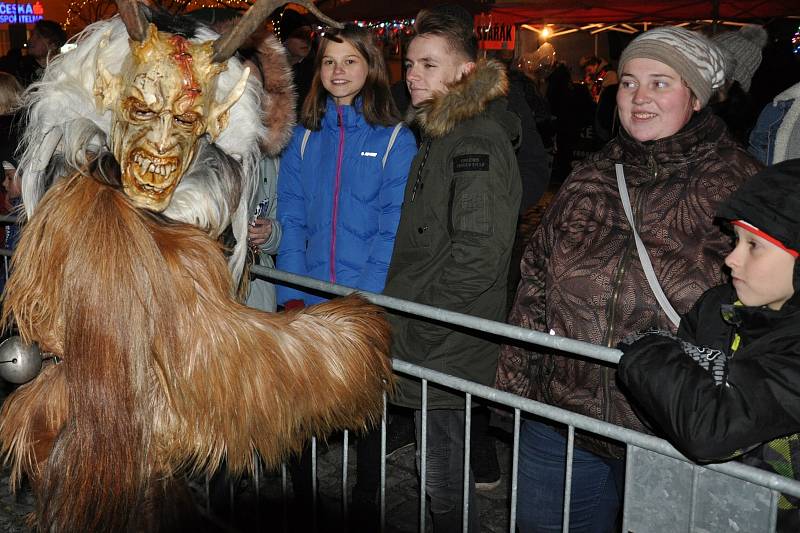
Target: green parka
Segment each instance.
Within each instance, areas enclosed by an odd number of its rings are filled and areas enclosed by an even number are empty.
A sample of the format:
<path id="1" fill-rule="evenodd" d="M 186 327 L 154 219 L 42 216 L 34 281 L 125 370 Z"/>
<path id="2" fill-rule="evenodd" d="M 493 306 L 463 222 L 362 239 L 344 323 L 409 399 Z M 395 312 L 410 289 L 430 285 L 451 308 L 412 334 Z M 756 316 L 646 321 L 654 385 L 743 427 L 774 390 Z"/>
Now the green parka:
<path id="1" fill-rule="evenodd" d="M 445 92 L 412 111 L 422 133 L 422 145 L 412 165 L 384 294 L 494 320 L 505 321 L 506 281 L 521 195 L 521 180 L 513 148 L 520 136 L 519 118 L 506 109 L 507 78 L 503 66 L 492 60 L 478 62 L 475 69 Z M 406 361 L 484 384 L 493 383 L 499 347 L 478 332 L 473 334 L 406 317 L 392 316 L 393 340 L 392 355 Z M 420 407 L 421 387 L 417 380 L 401 378 L 393 402 L 416 409 Z M 428 399 L 430 408 L 464 408 L 464 397 L 430 386 Z"/>

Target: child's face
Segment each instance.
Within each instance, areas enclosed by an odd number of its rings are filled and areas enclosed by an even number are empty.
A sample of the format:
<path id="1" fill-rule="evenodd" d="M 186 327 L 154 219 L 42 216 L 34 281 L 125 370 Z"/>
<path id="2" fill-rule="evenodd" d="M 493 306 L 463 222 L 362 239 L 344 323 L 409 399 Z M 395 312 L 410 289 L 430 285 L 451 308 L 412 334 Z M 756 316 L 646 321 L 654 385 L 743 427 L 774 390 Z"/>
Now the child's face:
<path id="1" fill-rule="evenodd" d="M 7 197 L 10 200 L 19 198 L 21 195 L 20 186 L 18 181 L 15 176 L 15 171 L 10 169 L 4 169 L 4 176 L 3 185 L 6 191 Z"/>
<path id="2" fill-rule="evenodd" d="M 323 86 L 334 99 L 338 105 L 352 105 L 353 101 L 365 84 L 368 72 L 368 62 L 350 42 L 343 40 L 340 42 L 331 41 L 327 43 L 321 62 L 320 76 Z"/>
<path id="3" fill-rule="evenodd" d="M 796 260 L 791 254 L 765 239 L 739 226 L 734 226 L 737 240 L 735 248 L 725 259 L 725 264 L 731 269 L 732 279 L 738 298 L 744 305 L 756 307 L 765 306 L 777 311 L 795 293 L 792 282 L 794 268 Z"/>

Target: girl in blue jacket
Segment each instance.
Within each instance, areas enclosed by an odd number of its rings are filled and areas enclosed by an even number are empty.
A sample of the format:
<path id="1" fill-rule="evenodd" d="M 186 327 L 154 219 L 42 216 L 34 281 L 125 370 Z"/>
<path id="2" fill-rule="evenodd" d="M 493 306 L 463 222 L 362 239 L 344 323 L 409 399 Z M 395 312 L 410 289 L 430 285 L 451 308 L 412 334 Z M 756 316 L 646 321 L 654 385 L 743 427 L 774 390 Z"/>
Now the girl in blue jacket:
<path id="1" fill-rule="evenodd" d="M 408 171 L 417 150 L 414 138 L 409 129 L 400 124 L 399 115 L 390 93 L 387 73 L 383 57 L 368 31 L 348 24 L 344 29 L 325 32 L 321 42 L 310 92 L 303 105 L 300 120 L 289 145 L 282 156 L 278 184 L 278 219 L 283 229 L 283 237 L 278 251 L 277 265 L 279 269 L 372 292 L 382 292 L 392 253 Z M 280 285 L 277 292 L 278 303 L 289 308 L 321 302 L 324 298 Z"/>

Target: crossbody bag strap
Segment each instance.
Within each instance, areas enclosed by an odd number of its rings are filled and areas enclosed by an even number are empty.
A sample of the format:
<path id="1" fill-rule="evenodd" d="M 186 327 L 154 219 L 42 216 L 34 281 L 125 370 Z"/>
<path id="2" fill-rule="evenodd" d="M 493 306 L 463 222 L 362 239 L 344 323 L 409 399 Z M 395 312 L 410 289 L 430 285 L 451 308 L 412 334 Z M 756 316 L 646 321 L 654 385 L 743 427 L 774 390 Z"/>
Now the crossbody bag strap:
<path id="1" fill-rule="evenodd" d="M 654 271 L 649 255 L 636 229 L 624 176 L 623 168 L 622 164 L 615 164 L 615 169 L 618 187 L 625 214 L 631 226 L 639 258 L 649 285 L 657 300 L 660 306 L 672 323 L 678 328 L 680 321 L 680 316 L 670 303 L 661 286 Z"/>

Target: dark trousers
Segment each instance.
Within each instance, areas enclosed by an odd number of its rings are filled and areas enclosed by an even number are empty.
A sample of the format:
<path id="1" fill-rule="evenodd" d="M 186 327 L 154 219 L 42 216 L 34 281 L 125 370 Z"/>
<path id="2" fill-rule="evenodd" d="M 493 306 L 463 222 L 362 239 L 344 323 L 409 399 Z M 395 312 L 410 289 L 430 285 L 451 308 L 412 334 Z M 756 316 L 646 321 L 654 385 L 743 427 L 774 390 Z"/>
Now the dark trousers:
<path id="1" fill-rule="evenodd" d="M 433 518 L 434 532 L 439 533 L 462 532 L 463 509 L 464 445 L 465 414 L 463 409 L 437 409 L 427 411 L 426 474 L 426 493 L 430 501 L 430 510 Z M 479 515 L 475 492 L 474 480 L 470 469 L 469 476 L 469 501 L 468 524 L 470 533 L 479 532 Z M 417 432 L 417 468 L 421 473 L 422 411 L 418 410 L 414 412 Z"/>

